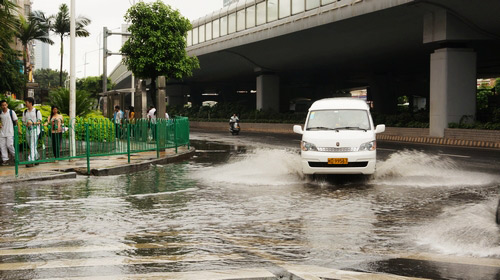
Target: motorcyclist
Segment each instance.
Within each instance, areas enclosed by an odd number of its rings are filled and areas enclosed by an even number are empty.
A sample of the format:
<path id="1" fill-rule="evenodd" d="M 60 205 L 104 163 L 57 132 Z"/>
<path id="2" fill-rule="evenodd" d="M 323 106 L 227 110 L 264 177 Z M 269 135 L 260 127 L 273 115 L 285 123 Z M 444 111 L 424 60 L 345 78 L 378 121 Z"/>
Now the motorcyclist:
<path id="1" fill-rule="evenodd" d="M 236 114 L 233 114 L 233 115 L 230 119 L 229 123 L 230 127 L 230 129 L 234 127 L 232 126 L 236 123 L 239 123 L 239 119 Z"/>

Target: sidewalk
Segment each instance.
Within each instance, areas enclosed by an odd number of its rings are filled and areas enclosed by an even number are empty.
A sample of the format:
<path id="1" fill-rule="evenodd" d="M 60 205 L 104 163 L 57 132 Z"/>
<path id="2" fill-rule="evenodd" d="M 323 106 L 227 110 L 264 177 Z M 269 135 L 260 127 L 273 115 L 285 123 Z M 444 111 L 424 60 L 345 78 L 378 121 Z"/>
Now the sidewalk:
<path id="1" fill-rule="evenodd" d="M 165 164 L 177 161 L 181 161 L 191 157 L 195 150 L 192 146 L 189 150 L 185 145 L 178 148 L 178 154 L 175 153 L 175 148 L 167 149 L 161 152 L 158 159 L 156 151 L 143 152 L 131 154 L 130 163 L 128 163 L 127 155 L 122 155 L 90 158 L 91 176 L 104 176 L 117 175 L 140 171 L 148 169 L 151 164 Z M 16 179 L 14 166 L 0 166 L 0 184 L 5 183 L 11 183 L 36 180 L 37 181 L 60 179 L 75 178 L 78 174 L 83 175 L 87 175 L 87 162 L 86 158 L 74 160 L 65 160 L 57 162 L 47 163 L 43 163 L 27 169 L 24 165 L 19 166 L 19 175 Z"/>

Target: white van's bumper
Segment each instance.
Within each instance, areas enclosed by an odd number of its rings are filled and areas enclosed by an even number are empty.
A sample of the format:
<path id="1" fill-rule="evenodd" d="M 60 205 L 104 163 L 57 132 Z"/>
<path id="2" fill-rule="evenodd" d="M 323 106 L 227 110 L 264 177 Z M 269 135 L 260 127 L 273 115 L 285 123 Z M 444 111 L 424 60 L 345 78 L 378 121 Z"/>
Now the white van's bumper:
<path id="1" fill-rule="evenodd" d="M 301 151 L 302 163 L 302 169 L 304 174 L 372 174 L 375 172 L 376 158 L 376 151 L 351 152 L 345 153 L 334 153 L 311 151 Z M 340 165 L 328 164 L 328 158 L 348 158 L 348 165 Z"/>

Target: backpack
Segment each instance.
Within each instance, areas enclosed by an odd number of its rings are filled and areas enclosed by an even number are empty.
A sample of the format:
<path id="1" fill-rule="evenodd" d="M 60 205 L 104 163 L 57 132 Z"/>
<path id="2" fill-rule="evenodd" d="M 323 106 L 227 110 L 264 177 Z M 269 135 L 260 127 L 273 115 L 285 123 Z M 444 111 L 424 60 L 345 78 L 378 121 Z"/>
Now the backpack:
<path id="1" fill-rule="evenodd" d="M 15 121 L 13 116 L 13 112 L 10 108 L 9 111 L 12 123 L 13 123 L 13 127 L 15 127 L 17 124 L 17 120 Z"/>

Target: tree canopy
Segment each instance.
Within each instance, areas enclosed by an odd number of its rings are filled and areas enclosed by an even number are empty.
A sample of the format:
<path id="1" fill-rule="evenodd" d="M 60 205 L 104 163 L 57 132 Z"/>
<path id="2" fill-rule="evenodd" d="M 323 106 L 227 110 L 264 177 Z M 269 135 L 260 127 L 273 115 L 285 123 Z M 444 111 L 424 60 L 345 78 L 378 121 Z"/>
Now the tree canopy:
<path id="1" fill-rule="evenodd" d="M 69 10 L 67 5 L 63 3 L 60 5 L 58 13 L 46 19 L 46 24 L 50 30 L 59 36 L 61 45 L 60 52 L 60 76 L 59 85 L 62 86 L 63 84 L 62 74 L 63 60 L 64 48 L 63 43 L 64 37 L 70 36 L 70 19 Z M 91 20 L 87 18 L 82 16 L 78 16 L 75 20 L 75 33 L 76 37 L 87 37 L 91 34 L 84 28 L 91 23 Z"/>
<path id="2" fill-rule="evenodd" d="M 96 98 L 98 97 L 98 93 L 102 92 L 102 76 L 90 76 L 92 77 L 81 78 L 83 79 L 78 79 L 76 82 L 76 86 L 77 90 L 84 90 L 90 93 L 92 97 Z M 107 89 L 110 90 L 114 87 L 111 80 L 108 76 L 107 81 Z"/>
<path id="3" fill-rule="evenodd" d="M 36 69 L 33 75 L 35 82 L 37 82 L 42 89 L 53 89 L 59 86 L 59 77 L 60 73 L 58 70 L 48 69 Z M 68 73 L 64 70 L 62 74 L 64 80 L 68 77 Z"/>
<path id="4" fill-rule="evenodd" d="M 62 113 L 69 115 L 69 104 L 70 94 L 69 89 L 63 88 L 59 88 L 52 90 L 49 94 L 50 104 L 57 106 Z M 94 100 L 87 91 L 80 90 L 76 90 L 76 116 L 84 116 L 91 112 L 94 104 Z"/>
<path id="5" fill-rule="evenodd" d="M 199 68 L 199 63 L 197 57 L 189 57 L 185 49 L 187 44 L 185 39 L 187 31 L 191 29 L 190 21 L 182 16 L 178 10 L 174 10 L 171 6 L 167 5 L 160 1 L 150 3 L 140 2 L 128 9 L 124 19 L 131 24 L 128 30 L 131 34 L 130 38 L 126 41 L 121 50 L 124 55 L 123 61 L 129 70 L 133 72 L 136 77 L 144 79 L 152 78 L 153 83 L 158 76 L 164 76 L 168 79 L 182 79 L 183 77 L 192 75 L 193 69 Z"/>

